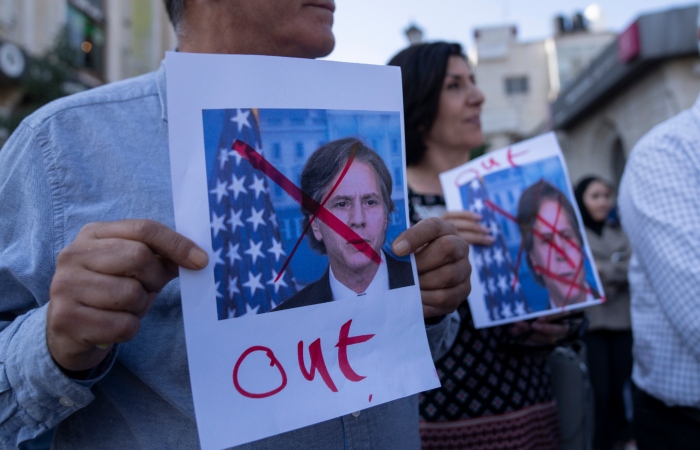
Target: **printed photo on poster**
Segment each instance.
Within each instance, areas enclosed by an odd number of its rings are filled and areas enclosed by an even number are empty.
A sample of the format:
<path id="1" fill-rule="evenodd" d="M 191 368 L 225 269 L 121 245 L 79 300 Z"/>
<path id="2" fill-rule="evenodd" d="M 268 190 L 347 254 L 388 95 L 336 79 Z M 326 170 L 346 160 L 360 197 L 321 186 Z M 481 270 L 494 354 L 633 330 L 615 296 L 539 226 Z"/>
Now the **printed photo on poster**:
<path id="1" fill-rule="evenodd" d="M 217 290 L 216 309 L 219 320 L 363 296 L 381 298 L 382 291 L 414 285 L 413 269 L 409 258 L 396 258 L 389 245 L 397 235 L 407 227 L 404 204 L 400 117 L 399 113 L 292 109 L 226 109 L 203 111 L 203 115 L 212 244 L 216 260 L 214 273 Z"/>
<path id="2" fill-rule="evenodd" d="M 563 159 L 553 135 L 545 135 L 484 156 L 443 175 L 443 187 L 451 192 L 447 207 L 452 210 L 468 210 L 482 215 L 481 224 L 487 227 L 496 241 L 490 246 L 472 245 L 470 257 L 473 267 L 473 290 L 469 300 L 477 327 L 492 326 L 597 304 L 604 300 L 603 294 L 573 195 Z"/>

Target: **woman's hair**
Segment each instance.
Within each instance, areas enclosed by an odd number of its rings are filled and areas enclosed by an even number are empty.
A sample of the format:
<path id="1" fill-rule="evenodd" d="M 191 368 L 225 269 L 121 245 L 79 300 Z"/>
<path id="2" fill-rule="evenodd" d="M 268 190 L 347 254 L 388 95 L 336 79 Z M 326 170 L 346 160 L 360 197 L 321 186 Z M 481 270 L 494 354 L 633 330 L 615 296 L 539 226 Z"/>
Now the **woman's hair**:
<path id="1" fill-rule="evenodd" d="M 545 180 L 541 180 L 536 183 L 526 188 L 521 195 L 518 205 L 517 214 L 517 222 L 521 236 L 523 248 L 526 254 L 530 253 L 533 247 L 534 235 L 533 230 L 534 226 L 538 219 L 540 209 L 545 200 L 557 202 L 562 208 L 562 210 L 566 215 L 573 229 L 580 247 L 582 246 L 583 240 L 574 208 L 564 193 Z M 544 278 L 539 274 L 535 270 L 528 256 L 525 260 L 536 282 L 544 287 Z"/>
<path id="2" fill-rule="evenodd" d="M 599 176 L 593 175 L 589 175 L 582 178 L 577 184 L 574 190 L 575 197 L 583 220 L 584 226 L 600 236 L 607 221 L 598 221 L 594 220 L 585 204 L 583 197 L 586 191 L 592 183 L 597 182 L 604 184 L 612 192 L 614 192 L 614 188 L 611 182 Z M 613 223 L 610 225 L 614 226 L 617 224 Z"/>
<path id="3" fill-rule="evenodd" d="M 433 125 L 438 113 L 441 92 L 446 74 L 448 61 L 451 56 L 458 56 L 467 59 L 460 44 L 443 42 L 437 42 L 413 45 L 401 51 L 390 60 L 388 65 L 400 67 L 402 72 L 405 136 L 406 142 L 406 161 L 408 166 L 416 165 L 420 163 L 426 151 L 424 140 L 425 133 L 429 132 Z"/>
<path id="4" fill-rule="evenodd" d="M 318 203 L 322 203 L 324 198 L 332 187 L 332 182 L 343 169 L 353 152 L 355 153 L 353 162 L 362 162 L 373 168 L 377 176 L 377 180 L 379 185 L 386 214 L 393 212 L 395 205 L 391 197 L 392 191 L 392 178 L 383 160 L 375 151 L 356 138 L 345 138 L 329 142 L 314 151 L 307 161 L 302 171 L 300 183 L 301 190 L 312 198 Z M 326 253 L 325 244 L 315 238 L 314 233 L 308 233 L 309 244 L 312 249 L 322 254 Z M 301 209 L 303 216 L 302 226 L 305 230 L 313 215 L 303 205 Z"/>

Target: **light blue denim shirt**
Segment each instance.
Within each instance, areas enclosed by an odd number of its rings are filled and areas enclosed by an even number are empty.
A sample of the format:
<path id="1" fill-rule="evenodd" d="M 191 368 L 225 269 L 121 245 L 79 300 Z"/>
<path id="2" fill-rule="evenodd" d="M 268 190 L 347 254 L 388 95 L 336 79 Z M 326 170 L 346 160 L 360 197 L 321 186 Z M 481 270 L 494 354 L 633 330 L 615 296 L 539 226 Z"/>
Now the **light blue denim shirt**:
<path id="1" fill-rule="evenodd" d="M 46 308 L 58 253 L 74 239 L 85 223 L 133 218 L 150 218 L 174 228 L 165 97 L 165 71 L 163 67 L 157 72 L 62 99 L 47 106 L 25 120 L 0 152 L 0 448 L 10 448 L 56 426 L 55 449 L 117 448 L 197 448 L 198 442 L 188 370 L 178 280 L 172 281 L 161 293 L 142 323 L 140 331 L 133 341 L 119 345 L 86 381 L 77 381 L 64 375 L 51 359 L 46 343 Z M 417 399 L 413 396 L 250 444 L 244 448 L 267 449 L 419 448 Z M 458 325 L 451 316 L 426 330 L 434 357 L 442 354 L 453 340 Z"/>

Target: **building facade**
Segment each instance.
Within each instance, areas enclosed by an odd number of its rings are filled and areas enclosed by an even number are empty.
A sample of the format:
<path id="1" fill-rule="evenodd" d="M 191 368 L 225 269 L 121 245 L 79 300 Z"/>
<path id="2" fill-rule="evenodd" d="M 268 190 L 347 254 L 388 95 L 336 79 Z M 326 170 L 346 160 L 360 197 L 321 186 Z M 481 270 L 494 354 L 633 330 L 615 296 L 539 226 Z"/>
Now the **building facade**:
<path id="1" fill-rule="evenodd" d="M 557 98 L 563 85 L 572 81 L 598 54 L 615 37 L 614 33 L 590 30 L 580 14 L 581 19 L 572 21 L 579 25 L 567 27 L 563 17 L 557 17 L 554 37 L 543 40 L 527 42 L 518 42 L 516 25 L 477 28 L 474 33 L 476 46 L 475 74 L 480 88 L 487 98 L 482 110 L 482 126 L 490 150 L 501 148 L 551 129 L 550 102 Z"/>
<path id="2" fill-rule="evenodd" d="M 33 61 L 55 48 L 64 31 L 68 46 L 75 51 L 75 64 L 77 71 L 62 88 L 66 94 L 137 75 L 156 69 L 167 50 L 175 49 L 176 39 L 161 0 L 0 0 L 0 117 L 5 117 L 22 104 L 23 96 L 22 82 L 29 76 Z M 6 131 L 0 134 L 0 145 L 6 137 Z"/>
<path id="3" fill-rule="evenodd" d="M 641 16 L 611 44 L 563 91 L 552 107 L 552 120 L 564 152 L 573 182 L 588 174 L 602 175 L 617 184 L 620 180 L 627 156 L 638 140 L 654 126 L 691 106 L 700 92 L 700 61 L 698 57 L 698 6 L 673 9 Z"/>

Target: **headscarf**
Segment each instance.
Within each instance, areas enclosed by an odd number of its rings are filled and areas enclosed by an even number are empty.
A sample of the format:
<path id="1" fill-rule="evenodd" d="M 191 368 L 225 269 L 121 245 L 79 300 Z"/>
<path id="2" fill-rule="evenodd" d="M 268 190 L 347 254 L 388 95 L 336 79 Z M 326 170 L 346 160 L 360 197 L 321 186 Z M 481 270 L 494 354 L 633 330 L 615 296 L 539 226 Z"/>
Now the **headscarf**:
<path id="1" fill-rule="evenodd" d="M 606 220 L 598 221 L 593 219 L 585 205 L 583 198 L 585 192 L 592 182 L 597 181 L 609 186 L 608 182 L 602 178 L 597 176 L 586 176 L 578 182 L 574 192 L 577 203 L 583 220 L 584 226 L 599 236 L 601 235 L 606 222 Z"/>

